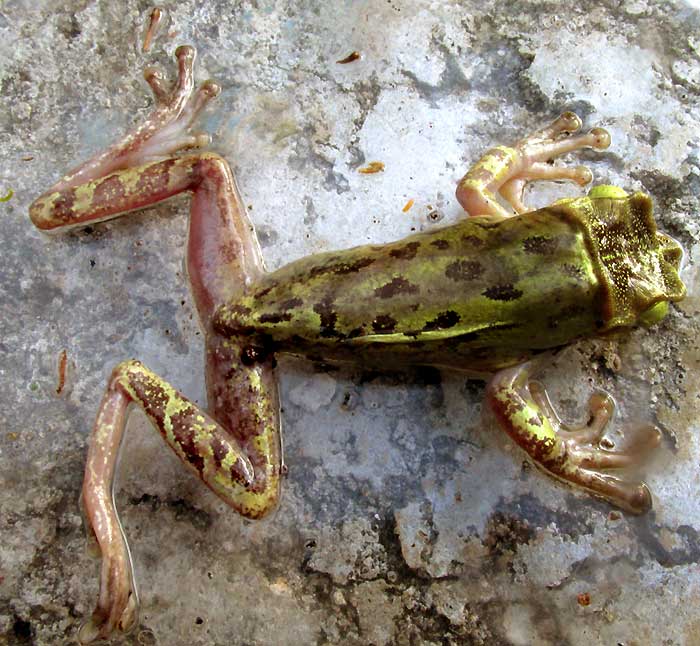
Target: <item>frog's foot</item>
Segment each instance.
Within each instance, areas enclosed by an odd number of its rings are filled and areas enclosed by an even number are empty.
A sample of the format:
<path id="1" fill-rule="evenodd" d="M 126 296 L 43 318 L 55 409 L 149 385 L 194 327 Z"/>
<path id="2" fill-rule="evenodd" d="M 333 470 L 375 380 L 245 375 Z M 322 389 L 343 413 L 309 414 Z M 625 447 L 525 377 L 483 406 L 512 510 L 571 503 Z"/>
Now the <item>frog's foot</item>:
<path id="1" fill-rule="evenodd" d="M 536 180 L 569 180 L 584 186 L 592 180 L 592 172 L 586 166 L 553 166 L 554 158 L 569 152 L 585 148 L 602 150 L 610 146 L 610 134 L 602 128 L 595 128 L 585 134 L 576 134 L 581 128 L 581 119 L 572 112 L 566 112 L 548 126 L 524 138 L 511 148 L 501 146 L 489 151 L 475 164 L 458 184 L 457 197 L 463 207 L 472 215 L 492 214 L 506 217 L 511 215 L 498 202 L 497 193 L 519 214 L 529 211 L 523 200 L 523 193 L 527 183 Z"/>
<path id="2" fill-rule="evenodd" d="M 207 104 L 221 92 L 220 86 L 212 80 L 207 80 L 193 93 L 194 86 L 193 69 L 196 52 L 192 46 L 179 46 L 175 53 L 178 63 L 178 80 L 169 88 L 161 69 L 149 67 L 144 70 L 144 77 L 153 91 L 157 105 L 146 121 L 131 137 L 132 141 L 130 146 L 124 150 L 128 161 L 128 166 L 137 166 L 163 158 L 177 151 L 206 146 L 210 141 L 209 134 L 202 132 L 193 132 L 191 128 L 198 116 Z"/>
<path id="3" fill-rule="evenodd" d="M 209 79 L 194 92 L 193 66 L 196 51 L 190 46 L 180 46 L 175 53 L 178 63 L 178 78 L 172 88 L 168 87 L 160 70 L 148 67 L 144 74 L 156 98 L 156 107 L 141 125 L 111 146 L 72 170 L 37 200 L 107 176 L 116 171 L 141 166 L 164 159 L 178 151 L 206 146 L 210 140 L 208 133 L 192 131 L 192 124 L 210 100 L 220 93 L 220 86 Z"/>
<path id="4" fill-rule="evenodd" d="M 139 607 L 138 596 L 133 581 L 133 571 L 128 548 L 119 528 L 119 538 L 112 536 L 100 547 L 102 559 L 99 597 L 91 618 L 80 627 L 77 638 L 81 644 L 88 644 L 100 638 L 107 638 L 115 629 L 128 634 L 138 623 L 138 611 Z"/>
<path id="5" fill-rule="evenodd" d="M 608 394 L 595 393 L 589 400 L 589 422 L 578 428 L 565 424 L 554 410 L 541 384 L 529 379 L 532 366 L 527 364 L 502 371 L 495 376 L 488 387 L 488 399 L 502 427 L 529 455 L 537 465 L 557 478 L 586 489 L 622 508 L 633 513 L 645 513 L 652 505 L 651 493 L 645 483 L 606 473 L 610 470 L 636 466 L 660 441 L 660 432 L 653 426 L 640 427 L 616 446 L 604 433 L 614 411 L 614 402 Z"/>
<path id="6" fill-rule="evenodd" d="M 499 189 L 502 195 L 519 214 L 528 210 L 522 202 L 522 194 L 527 182 L 534 180 L 569 180 L 583 186 L 592 181 L 592 172 L 585 166 L 553 166 L 553 159 L 566 153 L 585 148 L 604 150 L 610 146 L 610 135 L 604 128 L 594 128 L 587 133 L 575 135 L 582 127 L 581 119 L 574 112 L 566 112 L 548 126 L 530 135 L 519 142 L 516 146 L 520 156 L 520 169 Z"/>

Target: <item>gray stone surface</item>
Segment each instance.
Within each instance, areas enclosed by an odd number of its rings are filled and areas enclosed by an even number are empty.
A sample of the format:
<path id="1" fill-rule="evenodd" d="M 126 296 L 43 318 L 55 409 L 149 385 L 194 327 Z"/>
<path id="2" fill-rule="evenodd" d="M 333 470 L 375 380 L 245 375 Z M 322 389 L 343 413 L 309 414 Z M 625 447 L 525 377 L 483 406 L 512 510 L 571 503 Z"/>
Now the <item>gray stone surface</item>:
<path id="1" fill-rule="evenodd" d="M 453 183 L 489 145 L 510 141 L 568 108 L 612 131 L 613 146 L 603 154 L 585 154 L 597 180 L 652 193 L 661 227 L 684 243 L 689 296 L 658 329 L 618 340 L 581 343 L 555 362 L 543 377 L 564 413 L 580 419 L 589 390 L 601 386 L 618 396 L 621 423 L 655 419 L 664 429 L 664 444 L 646 469 L 656 509 L 636 519 L 553 482 L 527 466 L 482 408 L 483 385 L 430 369 L 389 376 L 348 369 L 332 371 L 296 361 L 281 362 L 288 475 L 283 502 L 272 520 L 245 523 L 183 469 L 138 413 L 131 416 L 117 499 L 131 544 L 142 598 L 141 626 L 123 643 L 176 645 L 395 644 L 700 644 L 700 444 L 698 438 L 698 261 L 700 165 L 700 21 L 697 4 L 611 1 L 577 3 L 476 1 L 254 2 L 168 2 L 170 24 L 147 58 L 138 51 L 147 2 L 7 1 L 0 4 L 0 80 L 2 84 L 0 194 L 13 188 L 14 196 L 0 205 L 3 227 L 0 371 L 0 644 L 71 644 L 96 595 L 98 563 L 88 556 L 77 505 L 88 432 L 109 371 L 121 359 L 136 356 L 199 402 L 203 400 L 202 341 L 181 268 L 188 206 L 185 196 L 140 214 L 50 238 L 33 229 L 26 216 L 29 202 L 71 165 L 103 147 L 146 113 L 151 100 L 140 74 L 145 61 L 167 64 L 176 45 L 187 41 L 199 47 L 198 78 L 216 77 L 225 91 L 203 122 L 236 172 L 271 268 L 315 251 L 393 239 L 460 218 Z M 569 185 L 539 185 L 528 196 L 535 206 L 578 191 Z M 58 356 L 65 348 L 69 367 L 65 392 L 56 395 Z M 385 162 L 385 173 L 362 176 L 356 169 L 371 159 Z M 355 49 L 363 59 L 345 66 L 335 63 Z"/>

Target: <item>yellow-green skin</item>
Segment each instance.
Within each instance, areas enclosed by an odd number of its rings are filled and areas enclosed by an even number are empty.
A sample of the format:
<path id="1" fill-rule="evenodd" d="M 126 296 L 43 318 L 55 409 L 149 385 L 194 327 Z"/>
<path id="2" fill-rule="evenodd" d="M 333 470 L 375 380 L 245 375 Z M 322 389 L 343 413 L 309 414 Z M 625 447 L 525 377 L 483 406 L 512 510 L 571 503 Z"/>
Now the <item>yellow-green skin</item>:
<path id="1" fill-rule="evenodd" d="M 484 374 L 519 363 L 538 352 L 640 323 L 653 324 L 665 315 L 668 301 L 681 300 L 685 289 L 677 274 L 682 252 L 677 243 L 656 230 L 650 198 L 640 192 L 629 197 L 618 187 L 597 187 L 585 198 L 562 200 L 549 207 L 514 218 L 472 217 L 446 228 L 417 235 L 383 246 L 365 246 L 303 258 L 263 277 L 250 292 L 218 309 L 213 328 L 226 336 L 247 338 L 256 349 L 296 353 L 321 359 L 375 362 L 381 365 L 413 363 L 445 366 Z"/>

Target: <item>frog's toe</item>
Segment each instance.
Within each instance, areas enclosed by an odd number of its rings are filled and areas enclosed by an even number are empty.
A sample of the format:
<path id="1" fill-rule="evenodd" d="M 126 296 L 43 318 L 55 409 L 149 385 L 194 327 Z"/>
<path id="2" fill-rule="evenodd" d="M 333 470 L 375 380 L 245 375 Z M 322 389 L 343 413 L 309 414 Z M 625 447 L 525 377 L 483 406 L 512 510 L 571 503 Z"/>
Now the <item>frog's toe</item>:
<path id="1" fill-rule="evenodd" d="M 150 87 L 158 104 L 162 105 L 166 103 L 169 92 L 166 79 L 162 69 L 154 66 L 145 67 L 143 74 L 144 78 Z"/>
<path id="2" fill-rule="evenodd" d="M 527 138 L 531 140 L 548 139 L 553 139 L 563 134 L 569 134 L 577 132 L 581 129 L 582 125 L 580 117 L 570 110 L 562 114 L 550 124 L 540 130 L 535 132 Z"/>
<path id="3" fill-rule="evenodd" d="M 593 494 L 605 499 L 624 510 L 636 514 L 644 514 L 652 508 L 652 496 L 648 487 L 644 482 L 627 480 L 611 475 L 592 470 L 580 469 L 577 475 L 576 483 L 592 492 Z"/>
<path id="4" fill-rule="evenodd" d="M 611 469 L 623 469 L 637 466 L 643 461 L 647 454 L 659 444 L 661 435 L 658 429 L 652 425 L 641 426 L 623 435 L 616 443 L 605 437 L 600 437 L 609 417 L 608 413 L 597 412 L 587 427 L 576 431 L 561 433 L 566 437 L 567 457 L 569 475 L 567 479 L 610 501 L 620 507 L 634 513 L 643 513 L 651 509 L 651 493 L 644 482 L 629 480 L 604 472 Z"/>
<path id="5" fill-rule="evenodd" d="M 186 104 L 179 118 L 185 127 L 189 127 L 195 120 L 210 101 L 218 96 L 221 91 L 221 85 L 210 79 L 201 84 L 192 98 Z"/>
<path id="6" fill-rule="evenodd" d="M 136 139 L 139 143 L 130 153 L 129 164 L 138 165 L 168 156 L 180 151 L 208 146 L 211 137 L 205 132 L 192 132 L 191 128 L 198 116 L 211 100 L 220 94 L 222 88 L 212 80 L 206 80 L 193 94 L 192 66 L 195 54 L 193 47 L 181 46 L 176 51 L 180 72 L 178 80 L 173 88 L 169 89 L 160 70 L 156 68 L 146 68 L 144 75 L 155 95 L 158 105 L 145 124 Z"/>

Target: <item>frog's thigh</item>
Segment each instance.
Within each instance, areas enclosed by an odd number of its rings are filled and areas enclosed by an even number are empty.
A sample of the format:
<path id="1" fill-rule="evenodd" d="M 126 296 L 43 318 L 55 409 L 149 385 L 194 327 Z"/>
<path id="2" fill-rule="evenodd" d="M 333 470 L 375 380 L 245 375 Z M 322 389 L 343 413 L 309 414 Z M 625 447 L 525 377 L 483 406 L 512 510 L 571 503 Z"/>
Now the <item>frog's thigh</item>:
<path id="1" fill-rule="evenodd" d="M 111 481 L 114 475 L 105 466 L 105 452 L 110 457 L 118 451 L 125 421 L 125 411 L 130 403 L 141 408 L 179 458 L 184 462 L 221 498 L 240 513 L 250 518 L 260 518 L 273 508 L 278 498 L 280 466 L 279 427 L 276 386 L 270 365 L 236 366 L 231 372 L 228 387 L 237 391 L 235 397 L 244 411 L 232 411 L 230 418 L 248 424 L 248 428 L 235 428 L 230 432 L 167 382 L 137 361 L 119 363 L 114 371 L 98 413 L 86 465 L 85 501 L 88 508 L 90 493 L 102 487 L 87 482 L 90 478 Z M 237 438 L 245 438 L 243 445 Z"/>
<path id="2" fill-rule="evenodd" d="M 563 425 L 535 383 L 529 383 L 533 364 L 527 363 L 498 373 L 492 378 L 487 389 L 487 397 L 500 425 L 519 446 L 524 449 L 535 463 L 557 478 L 581 487 L 633 513 L 643 513 L 651 507 L 651 495 L 644 482 L 627 480 L 608 474 L 604 470 L 625 467 L 638 462 L 643 452 L 633 447 L 626 447 L 621 450 L 611 450 L 600 440 L 609 416 L 606 400 L 598 411 L 593 412 L 592 421 L 583 429 L 572 431 Z M 655 447 L 657 434 L 645 433 L 645 449 Z"/>

